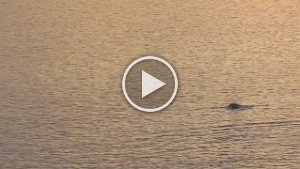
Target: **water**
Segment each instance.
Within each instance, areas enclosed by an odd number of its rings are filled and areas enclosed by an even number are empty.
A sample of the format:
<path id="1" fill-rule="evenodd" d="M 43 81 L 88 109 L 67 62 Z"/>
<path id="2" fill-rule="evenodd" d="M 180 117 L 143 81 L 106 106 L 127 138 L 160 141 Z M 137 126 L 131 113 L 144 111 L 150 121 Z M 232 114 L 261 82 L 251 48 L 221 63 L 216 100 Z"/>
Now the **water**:
<path id="1" fill-rule="evenodd" d="M 186 1 L 95 1 L 67 1 L 1 0 L 0 5 L 0 159 L 0 168 L 6 169 L 43 168 L 47 169 L 54 168 L 299 168 L 300 164 L 300 31 L 300 5 L 298 0 L 266 1 Z M 155 55 L 165 57 L 175 67 L 180 79 L 180 88 L 175 102 L 163 112 L 150 114 L 138 112 L 126 103 L 121 90 L 121 78 L 126 66 L 134 59 L 143 55 Z M 225 106 L 232 102 L 248 105 L 265 105 L 242 111 L 232 111 L 214 108 Z"/>

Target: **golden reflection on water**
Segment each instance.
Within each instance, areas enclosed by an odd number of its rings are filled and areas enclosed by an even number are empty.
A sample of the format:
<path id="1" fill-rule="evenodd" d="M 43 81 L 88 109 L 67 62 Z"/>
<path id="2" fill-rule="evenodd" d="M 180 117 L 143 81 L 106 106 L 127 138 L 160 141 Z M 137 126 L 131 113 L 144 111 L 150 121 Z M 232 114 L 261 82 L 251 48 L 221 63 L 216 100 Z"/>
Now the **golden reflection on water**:
<path id="1" fill-rule="evenodd" d="M 12 0 L 0 2 L 0 164 L 0 168 L 172 168 L 295 168 L 299 167 L 300 119 L 300 57 L 300 8 L 298 0 L 240 1 L 138 1 L 37 1 L 32 0 L 20 1 Z M 165 56 L 175 67 L 180 79 L 180 89 L 175 102 L 166 111 L 152 114 L 140 113 L 129 106 L 123 97 L 120 85 L 123 71 L 132 60 L 143 55 Z M 263 105 L 250 110 L 234 112 L 216 108 L 232 102 L 253 105 Z"/>

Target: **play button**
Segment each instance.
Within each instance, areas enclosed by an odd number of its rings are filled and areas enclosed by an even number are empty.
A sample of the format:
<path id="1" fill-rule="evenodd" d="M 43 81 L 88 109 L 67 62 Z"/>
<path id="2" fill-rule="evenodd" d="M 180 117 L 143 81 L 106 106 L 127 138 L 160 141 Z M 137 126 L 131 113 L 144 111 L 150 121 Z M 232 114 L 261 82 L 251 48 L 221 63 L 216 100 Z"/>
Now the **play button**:
<path id="1" fill-rule="evenodd" d="M 144 71 L 142 71 L 142 98 L 143 98 L 148 95 L 157 90 L 165 85 L 165 83 L 156 78 Z"/>
<path id="2" fill-rule="evenodd" d="M 178 87 L 178 81 L 176 73 L 171 65 L 166 61 L 158 57 L 152 56 L 146 56 L 138 59 L 132 62 L 127 68 L 123 76 L 122 83 L 122 87 L 123 93 L 127 101 L 135 108 L 141 111 L 148 112 L 154 112 L 159 111 L 169 106 L 174 99 L 177 93 Z"/>

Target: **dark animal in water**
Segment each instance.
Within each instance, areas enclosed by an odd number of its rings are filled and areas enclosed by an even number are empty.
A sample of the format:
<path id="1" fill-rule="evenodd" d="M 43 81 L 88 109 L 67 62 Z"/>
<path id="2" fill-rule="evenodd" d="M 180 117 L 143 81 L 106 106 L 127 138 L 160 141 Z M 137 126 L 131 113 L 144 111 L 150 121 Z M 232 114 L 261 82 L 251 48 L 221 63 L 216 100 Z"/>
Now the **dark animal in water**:
<path id="1" fill-rule="evenodd" d="M 246 110 L 251 109 L 255 107 L 264 106 L 271 106 L 267 104 L 265 105 L 241 105 L 237 103 L 230 103 L 229 105 L 221 107 L 213 107 L 210 109 L 222 109 L 226 108 L 225 109 L 234 111 L 237 110 L 237 111 L 242 110 Z M 200 108 L 203 109 L 207 109 L 205 108 Z"/>
<path id="2" fill-rule="evenodd" d="M 225 108 L 230 109 L 239 109 L 244 106 L 241 105 L 236 103 L 232 103 L 230 104 Z"/>
<path id="3" fill-rule="evenodd" d="M 241 105 L 236 103 L 232 103 L 227 106 L 223 108 L 225 108 L 231 110 L 241 110 L 250 109 L 254 107 L 253 105 Z"/>

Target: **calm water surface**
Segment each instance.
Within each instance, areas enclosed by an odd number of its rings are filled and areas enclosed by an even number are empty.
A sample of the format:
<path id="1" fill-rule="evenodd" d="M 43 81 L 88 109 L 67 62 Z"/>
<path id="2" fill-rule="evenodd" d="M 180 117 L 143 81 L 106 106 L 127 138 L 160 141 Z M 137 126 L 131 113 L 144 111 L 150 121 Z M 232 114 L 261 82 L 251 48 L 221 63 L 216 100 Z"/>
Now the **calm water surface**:
<path id="1" fill-rule="evenodd" d="M 0 168 L 7 169 L 42 168 L 233 168 L 299 168 L 300 162 L 300 0 L 241 1 L 237 0 L 227 1 L 207 0 L 169 1 L 165 0 L 145 1 L 122 0 L 117 1 L 81 0 L 21 0 L 0 1 Z M 126 66 L 134 59 L 143 55 L 155 55 L 165 57 L 175 67 L 180 79 L 180 89 L 175 102 L 163 112 L 149 114 L 136 111 L 126 103 L 121 90 L 121 77 Z M 230 111 L 214 108 L 227 105 L 232 102 L 251 105 L 264 105 L 243 111 Z"/>

